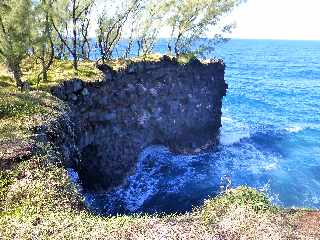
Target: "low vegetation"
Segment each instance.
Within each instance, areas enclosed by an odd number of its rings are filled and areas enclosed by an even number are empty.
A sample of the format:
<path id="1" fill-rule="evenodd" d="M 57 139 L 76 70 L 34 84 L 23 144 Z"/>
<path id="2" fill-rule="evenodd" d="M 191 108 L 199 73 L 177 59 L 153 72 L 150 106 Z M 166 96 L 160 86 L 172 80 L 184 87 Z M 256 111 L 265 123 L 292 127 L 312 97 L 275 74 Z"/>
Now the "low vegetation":
<path id="1" fill-rule="evenodd" d="M 47 81 L 43 82 L 39 76 L 41 75 L 41 67 L 40 63 L 33 58 L 28 58 L 23 61 L 21 66 L 22 72 L 22 80 L 29 83 L 33 89 L 40 90 L 49 90 L 53 86 L 58 84 L 66 79 L 70 79 L 76 77 L 73 70 L 72 66 L 72 62 L 67 60 L 61 60 L 55 59 L 52 65 L 48 71 L 48 77 Z M 98 80 L 102 78 L 101 72 L 96 68 L 94 61 L 83 61 L 78 65 L 78 70 L 77 77 L 85 81 L 89 81 Z M 5 66 L 0 64 L 0 86 L 13 89 L 15 86 L 13 77 L 11 73 L 7 71 Z"/>

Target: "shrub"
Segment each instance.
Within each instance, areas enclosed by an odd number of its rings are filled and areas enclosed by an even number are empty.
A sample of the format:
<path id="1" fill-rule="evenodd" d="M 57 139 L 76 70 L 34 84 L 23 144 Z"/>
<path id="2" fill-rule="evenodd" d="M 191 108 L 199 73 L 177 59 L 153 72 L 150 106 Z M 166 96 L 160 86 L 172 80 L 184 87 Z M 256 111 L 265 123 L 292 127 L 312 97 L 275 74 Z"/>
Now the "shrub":
<path id="1" fill-rule="evenodd" d="M 201 213 L 203 220 L 207 223 L 213 223 L 218 222 L 223 215 L 228 212 L 231 208 L 238 207 L 244 207 L 249 208 L 257 213 L 262 212 L 270 211 L 275 209 L 265 195 L 262 193 L 250 188 L 242 186 L 236 189 L 228 190 L 225 194 L 215 198 L 206 201 L 203 208 L 202 207 Z"/>

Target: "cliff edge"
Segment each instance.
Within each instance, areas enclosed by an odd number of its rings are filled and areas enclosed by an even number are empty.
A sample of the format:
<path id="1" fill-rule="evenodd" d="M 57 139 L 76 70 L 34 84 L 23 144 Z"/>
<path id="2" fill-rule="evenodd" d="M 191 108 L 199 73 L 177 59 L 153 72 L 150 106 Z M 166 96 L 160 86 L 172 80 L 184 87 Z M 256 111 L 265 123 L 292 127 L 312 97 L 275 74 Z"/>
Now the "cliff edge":
<path id="1" fill-rule="evenodd" d="M 139 153 L 147 146 L 159 144 L 169 147 L 175 153 L 197 153 L 205 149 L 216 145 L 221 123 L 221 114 L 222 100 L 226 93 L 227 87 L 224 78 L 225 64 L 219 60 L 213 60 L 205 63 L 195 60 L 185 65 L 179 64 L 166 57 L 157 62 L 146 61 L 131 63 L 121 70 L 106 72 L 104 81 L 87 83 L 77 79 L 66 82 L 53 89 L 54 95 L 66 101 L 72 110 L 74 119 L 77 124 L 77 139 L 78 147 L 81 153 L 81 159 L 78 165 L 79 174 L 85 187 L 94 190 L 104 190 L 122 183 L 130 173 L 134 170 Z"/>

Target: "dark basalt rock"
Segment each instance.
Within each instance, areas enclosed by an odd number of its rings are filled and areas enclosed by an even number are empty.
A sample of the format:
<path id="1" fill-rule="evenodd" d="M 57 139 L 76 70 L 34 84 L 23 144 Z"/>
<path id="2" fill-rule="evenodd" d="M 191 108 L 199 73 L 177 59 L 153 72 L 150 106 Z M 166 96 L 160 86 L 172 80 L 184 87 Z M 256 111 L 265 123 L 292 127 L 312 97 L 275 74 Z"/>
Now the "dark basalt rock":
<path id="1" fill-rule="evenodd" d="M 97 64 L 96 67 L 104 74 L 105 78 L 105 80 L 113 81 L 113 77 L 116 73 L 111 66 L 110 66 L 106 64 Z"/>
<path id="2" fill-rule="evenodd" d="M 146 147 L 153 144 L 162 144 L 170 148 L 175 153 L 194 153 L 216 145 L 221 121 L 222 98 L 226 93 L 227 85 L 224 80 L 225 64 L 219 60 L 215 60 L 205 63 L 198 61 L 185 65 L 180 65 L 164 57 L 161 62 L 148 62 L 134 63 L 119 72 L 114 72 L 112 77 L 113 81 L 107 81 L 98 83 L 86 83 L 75 80 L 63 84 L 51 91 L 62 99 L 67 100 L 72 110 L 74 121 L 76 125 L 77 145 L 81 153 L 81 159 L 78 165 L 79 174 L 84 186 L 92 190 L 105 190 L 123 183 L 127 176 L 133 172 L 140 152 Z"/>

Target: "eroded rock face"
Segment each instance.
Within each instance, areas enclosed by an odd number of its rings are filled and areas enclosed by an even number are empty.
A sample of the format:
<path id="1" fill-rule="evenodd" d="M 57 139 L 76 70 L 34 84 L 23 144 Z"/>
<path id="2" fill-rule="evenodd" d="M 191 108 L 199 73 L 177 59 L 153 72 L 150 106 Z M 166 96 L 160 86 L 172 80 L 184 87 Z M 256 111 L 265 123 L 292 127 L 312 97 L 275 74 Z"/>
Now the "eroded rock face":
<path id="1" fill-rule="evenodd" d="M 217 142 L 217 137 L 221 123 L 221 115 L 222 99 L 226 92 L 227 86 L 224 80 L 224 63 L 220 61 L 213 61 L 203 64 L 198 62 L 185 65 L 180 65 L 165 59 L 160 62 L 143 62 L 131 64 L 128 68 L 113 75 L 113 80 L 93 83 L 85 83 L 77 79 L 65 83 L 52 90 L 55 95 L 67 101 L 73 110 L 75 120 L 78 125 L 78 146 L 82 154 L 79 166 L 79 173 L 85 187 L 95 190 L 105 190 L 122 183 L 130 173 L 134 170 L 138 155 L 145 147 L 155 144 L 161 144 L 167 146 L 173 151 L 179 153 L 190 153 L 197 152 L 210 146 L 214 146 Z"/>

